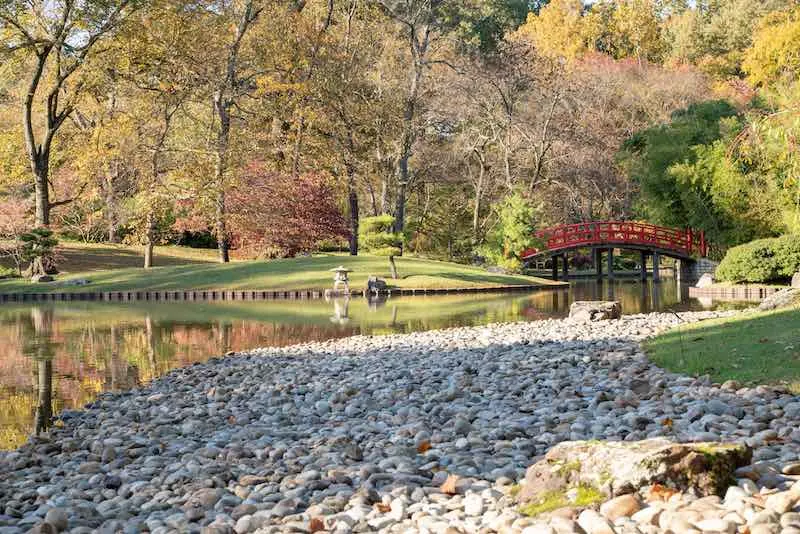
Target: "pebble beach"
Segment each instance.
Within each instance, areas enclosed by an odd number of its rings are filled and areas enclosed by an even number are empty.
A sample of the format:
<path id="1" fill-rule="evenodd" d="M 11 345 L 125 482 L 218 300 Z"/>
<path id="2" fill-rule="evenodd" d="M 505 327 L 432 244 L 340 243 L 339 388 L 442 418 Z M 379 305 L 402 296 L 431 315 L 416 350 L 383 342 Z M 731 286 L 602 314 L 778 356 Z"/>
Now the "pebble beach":
<path id="1" fill-rule="evenodd" d="M 63 412 L 52 430 L 15 451 L 0 452 L 0 534 L 35 532 L 109 533 L 149 533 L 197 532 L 202 534 L 312 532 L 604 534 L 693 533 L 800 534 L 800 398 L 774 386 L 743 387 L 738 383 L 713 384 L 708 377 L 679 376 L 649 362 L 639 343 L 647 337 L 682 324 L 737 312 L 691 312 L 624 316 L 619 320 L 581 323 L 569 319 L 493 325 L 384 336 L 359 336 L 331 341 L 237 353 L 173 371 L 139 390 L 103 395 L 80 412 Z M 522 513 L 515 500 L 527 469 L 557 443 L 579 440 L 634 441 L 658 437 L 679 441 L 733 441 L 753 447 L 753 465 L 740 469 L 725 495 L 700 498 L 686 493 L 655 501 L 643 493 L 615 499 L 589 510 L 571 509 L 533 518 Z"/>

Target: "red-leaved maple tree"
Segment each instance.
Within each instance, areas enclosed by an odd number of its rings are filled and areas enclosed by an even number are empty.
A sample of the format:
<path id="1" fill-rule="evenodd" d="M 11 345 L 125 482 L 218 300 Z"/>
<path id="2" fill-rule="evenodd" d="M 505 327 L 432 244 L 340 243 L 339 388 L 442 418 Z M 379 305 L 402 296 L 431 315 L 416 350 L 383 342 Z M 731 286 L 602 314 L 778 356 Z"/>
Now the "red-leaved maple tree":
<path id="1" fill-rule="evenodd" d="M 240 254 L 256 257 L 291 257 L 299 253 L 312 251 L 320 241 L 347 238 L 349 234 L 346 221 L 336 203 L 337 194 L 328 177 L 318 173 L 308 173 L 294 178 L 288 175 L 269 171 L 261 163 L 254 163 L 247 167 L 239 182 L 229 195 L 229 224 L 235 246 Z"/>

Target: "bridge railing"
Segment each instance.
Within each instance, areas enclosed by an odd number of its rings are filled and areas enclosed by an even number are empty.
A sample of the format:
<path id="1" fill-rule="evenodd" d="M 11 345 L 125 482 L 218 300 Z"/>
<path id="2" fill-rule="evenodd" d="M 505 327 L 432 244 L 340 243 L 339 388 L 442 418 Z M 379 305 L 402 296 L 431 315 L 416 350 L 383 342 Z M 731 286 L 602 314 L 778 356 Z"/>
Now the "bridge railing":
<path id="1" fill-rule="evenodd" d="M 573 224 L 554 227 L 536 232 L 536 236 L 546 241 L 546 250 L 528 250 L 523 253 L 523 258 L 550 251 L 583 246 L 593 246 L 606 244 L 635 245 L 656 248 L 678 252 L 688 256 L 697 255 L 704 258 L 707 254 L 707 245 L 704 234 L 690 229 L 683 230 L 658 226 L 646 223 L 630 222 L 604 221 Z"/>

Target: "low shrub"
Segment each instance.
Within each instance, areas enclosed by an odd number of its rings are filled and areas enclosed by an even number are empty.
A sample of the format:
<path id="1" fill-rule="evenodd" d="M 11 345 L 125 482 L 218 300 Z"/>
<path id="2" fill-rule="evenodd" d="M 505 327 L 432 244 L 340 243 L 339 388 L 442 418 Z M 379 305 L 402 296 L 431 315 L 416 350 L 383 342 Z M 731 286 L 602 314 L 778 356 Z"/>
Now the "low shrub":
<path id="1" fill-rule="evenodd" d="M 792 235 L 786 235 L 781 237 L 776 240 L 775 249 L 775 255 L 777 274 L 779 278 L 783 278 L 790 279 L 800 268 L 800 235 L 796 234 Z"/>
<path id="2" fill-rule="evenodd" d="M 16 269 L 0 265 L 0 280 L 17 277 L 20 275 Z"/>
<path id="3" fill-rule="evenodd" d="M 800 269 L 800 235 L 787 235 L 777 238 L 770 238 L 757 240 L 729 249 L 716 271 L 716 275 L 719 280 L 737 283 L 743 282 L 762 283 L 779 281 L 787 279 Z"/>

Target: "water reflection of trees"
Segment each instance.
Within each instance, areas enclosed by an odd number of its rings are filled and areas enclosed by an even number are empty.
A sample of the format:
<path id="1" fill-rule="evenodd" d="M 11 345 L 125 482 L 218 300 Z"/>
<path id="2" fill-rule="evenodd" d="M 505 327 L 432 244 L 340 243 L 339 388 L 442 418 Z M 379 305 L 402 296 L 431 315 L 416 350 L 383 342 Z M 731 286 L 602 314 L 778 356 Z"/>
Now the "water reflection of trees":
<path id="1" fill-rule="evenodd" d="M 78 408 L 90 401 L 101 391 L 117 391 L 137 387 L 173 369 L 228 352 L 264 346 L 281 346 L 359 334 L 380 334 L 520 320 L 534 320 L 566 314 L 571 299 L 604 299 L 610 287 L 626 312 L 645 311 L 679 300 L 673 284 L 626 287 L 623 282 L 598 284 L 593 281 L 564 290 L 504 296 L 490 296 L 381 299 L 377 301 L 350 300 L 347 311 L 340 306 L 339 315 L 350 319 L 344 324 L 331 323 L 330 316 L 337 316 L 333 303 L 305 303 L 278 319 L 259 320 L 250 316 L 239 318 L 222 306 L 206 311 L 206 316 L 193 321 L 174 320 L 181 315 L 176 308 L 125 308 L 123 313 L 109 314 L 107 306 L 86 307 L 52 306 L 21 307 L 0 313 L 0 337 L 5 345 L 0 361 L 0 449 L 16 446 L 32 431 L 44 431 L 55 412 Z M 273 313 L 278 304 L 254 304 L 247 312 L 263 309 L 263 313 Z"/>

